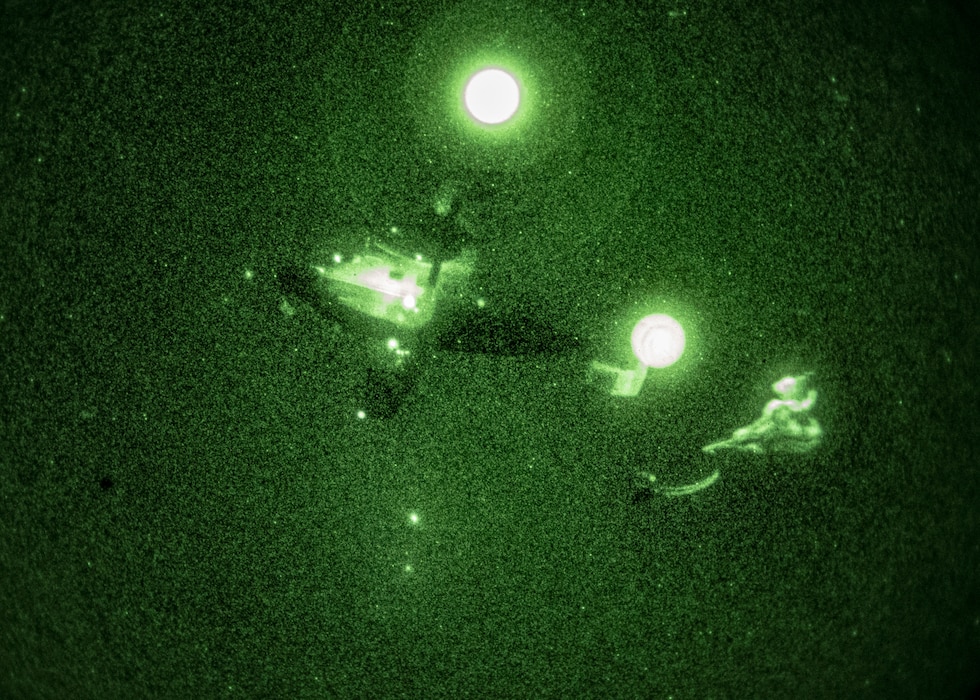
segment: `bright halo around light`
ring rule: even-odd
[[[490,68],[478,72],[468,81],[464,93],[464,103],[469,114],[479,122],[491,125],[501,124],[513,117],[519,107],[520,99],[520,89],[514,77],[505,71],[498,68]]]
[[[632,349],[637,358],[646,366],[657,368],[665,368],[675,363],[682,356],[685,346],[685,336],[684,331],[680,323],[670,316],[663,314],[654,314],[641,319],[634,327],[631,338]]]

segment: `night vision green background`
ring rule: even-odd
[[[0,696],[13,698],[408,697],[796,698],[963,697],[979,679],[980,635],[977,450],[977,263],[980,77],[977,9],[943,2],[630,3],[546,1],[519,4],[381,3],[57,3],[7,1],[0,23]],[[491,308],[529,316],[581,341],[564,352],[522,357],[441,352],[419,364],[416,390],[393,419],[354,419],[365,368],[365,340],[301,305],[287,316],[273,275],[281,265],[320,263],[335,244],[398,229],[423,242],[437,190],[448,182],[459,188],[458,217],[479,257],[474,281]],[[474,25],[533,72],[540,106],[519,139],[488,152],[459,135],[438,84],[477,42]],[[668,309],[682,316],[692,342],[682,368],[651,376],[639,398],[617,402],[586,382],[586,369],[639,314]],[[812,370],[825,442],[810,455],[703,454],[699,448],[754,420],[779,376]],[[719,483],[688,498],[649,497],[638,471],[686,484],[717,469]]]

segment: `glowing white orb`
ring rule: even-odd
[[[520,99],[520,89],[514,77],[503,70],[494,68],[481,71],[472,77],[465,88],[464,101],[467,110],[473,118],[484,124],[500,124],[511,118],[517,111]]]
[[[657,368],[663,368],[673,364],[682,356],[685,346],[685,336],[682,326],[673,318],[664,314],[654,314],[641,319],[636,325],[632,333],[631,342],[634,354],[646,366]]]

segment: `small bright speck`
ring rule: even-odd
[[[362,410],[358,410],[356,414],[357,418],[362,420],[366,418],[366,412]]]
[[[414,512],[409,513],[408,519],[410,523],[414,525],[418,524],[420,520],[418,513]]]

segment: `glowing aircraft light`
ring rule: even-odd
[[[685,346],[685,335],[682,327],[674,318],[664,314],[655,314],[643,318],[634,327],[631,338],[631,344],[637,363],[635,367],[623,369],[595,361],[590,365],[593,371],[613,377],[613,385],[609,393],[615,396],[636,396],[642,387],[650,368],[662,369],[674,364],[682,356]]]
[[[480,71],[469,80],[464,92],[464,102],[467,110],[472,117],[483,124],[494,125],[506,122],[516,113],[520,100],[520,88],[512,75],[498,68],[493,68]]]
[[[675,363],[683,353],[685,346],[685,335],[682,327],[676,320],[666,314],[655,314],[646,317],[636,324],[632,333],[631,342],[634,353],[641,363],[648,367],[661,368],[667,367]]]

